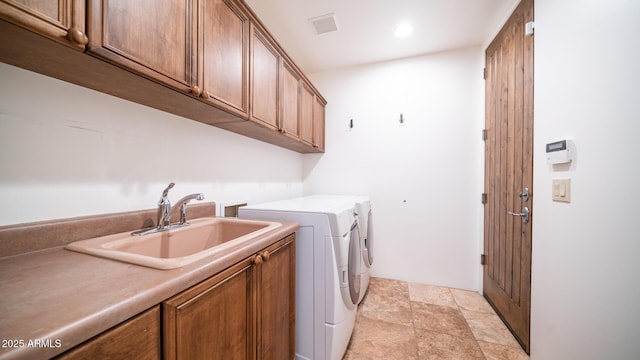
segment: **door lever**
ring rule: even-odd
[[[528,207],[523,207],[522,211],[521,213],[517,213],[509,211],[508,212],[507,211],[508,215],[517,216],[521,217],[523,223],[527,223],[529,221],[530,213]]]

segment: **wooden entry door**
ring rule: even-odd
[[[517,338],[527,353],[529,352],[531,276],[531,254],[533,155],[533,36],[525,36],[525,24],[533,20],[533,0],[522,0],[503,28],[486,50],[485,97],[486,134],[485,141],[485,185],[486,201],[484,209],[484,265],[483,291],[484,295]],[[523,215],[528,210],[528,219]],[[529,196],[524,196],[527,188]]]

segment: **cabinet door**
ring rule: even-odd
[[[278,88],[279,66],[279,54],[261,30],[252,24],[250,45],[251,53],[250,69],[251,77],[250,85],[251,89],[251,108],[250,120],[258,122],[277,131],[278,127]]]
[[[299,140],[300,134],[300,126],[299,122],[300,118],[300,93],[299,88],[300,76],[296,70],[286,61],[283,60],[281,68],[281,119],[280,130],[283,134]]]
[[[248,114],[248,100],[249,20],[245,12],[231,0],[204,0],[200,15],[202,23],[202,56],[199,60],[199,82],[202,88],[202,97],[222,107],[246,118]]]
[[[57,360],[94,359],[137,359],[146,360],[161,359],[160,336],[160,310],[158,305],[141,314],[91,339],[56,358]]]
[[[252,298],[251,294],[252,260],[247,259],[187,290],[163,303],[163,334],[165,359],[235,359],[240,360],[253,359],[255,351],[251,350],[255,347],[252,336]]]
[[[55,1],[27,0],[0,0],[0,18],[40,34],[64,44],[78,49],[83,50],[88,40],[85,34],[85,4],[84,0],[59,0]]]
[[[313,118],[314,110],[313,112],[314,104],[314,94],[312,89],[303,81],[300,81],[300,92],[301,114],[300,125],[301,123],[300,137],[302,141],[310,145],[313,145]]]
[[[194,39],[196,23],[194,15],[195,7],[194,0],[88,0],[88,32],[89,38],[88,51],[96,56],[100,57],[162,83],[186,92],[194,85],[193,72],[193,59],[196,59]]]
[[[258,329],[258,359],[293,359],[295,354],[295,248],[294,235],[291,235],[261,253],[264,260],[260,265],[260,275],[258,297],[259,301],[258,312],[259,316]]]
[[[325,118],[325,104],[317,94],[315,97],[313,111],[313,147],[320,150],[324,150]]]

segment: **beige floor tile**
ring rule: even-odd
[[[427,359],[462,360],[484,359],[493,360],[524,360],[529,358],[500,319],[482,296],[476,292],[432,286],[379,278],[371,278],[368,293],[359,307],[355,328],[343,360],[423,360]]]
[[[493,308],[489,305],[487,301],[482,295],[477,292],[457,289],[451,289],[452,296],[457,304],[461,310],[465,310],[479,312],[495,314]]]
[[[478,343],[487,360],[528,360],[529,356],[526,354],[522,348],[516,348],[514,347],[485,342],[479,341]]]
[[[502,321],[497,315],[463,310],[462,313],[473,333],[476,340],[514,347],[520,347],[519,343],[518,343]]]
[[[446,306],[457,308],[456,302],[449,288],[430,285],[412,283],[408,283],[410,301],[420,302],[437,305]]]
[[[414,326],[414,328],[428,330],[463,337],[471,337],[472,335],[470,328],[462,314],[459,310],[446,306],[435,305],[418,302],[411,302]]]
[[[366,310],[386,310],[393,309],[398,304],[409,304],[409,291],[408,284],[404,282],[380,278],[373,278],[370,280],[369,289],[361,305]]]
[[[358,354],[354,354],[351,350],[347,350],[342,360],[375,360],[376,358],[371,356]]]
[[[374,319],[363,316],[359,319],[358,328],[352,335],[348,350],[350,359],[379,359],[418,360],[417,340],[412,326],[402,325]]]
[[[412,326],[413,319],[411,311],[409,308],[399,308],[399,309],[387,311],[375,311],[363,310],[357,315],[361,316],[365,316],[370,319],[385,321],[387,322],[405,325]]]
[[[370,283],[369,290],[363,301],[359,307],[359,315],[363,314],[372,319],[376,319],[401,324],[410,325],[412,321],[411,308],[409,297],[408,285],[404,282],[378,278],[373,278]]]
[[[470,360],[485,359],[481,350],[474,338],[470,336],[462,337],[424,330],[416,329],[416,335],[418,340],[419,360]]]

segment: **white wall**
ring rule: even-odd
[[[0,63],[0,198],[4,204],[0,209],[0,225],[150,208],[155,207],[163,189],[171,180],[177,184],[169,194],[172,200],[193,192],[204,192],[206,201],[226,202],[236,200],[267,201],[285,197],[294,197],[302,194],[302,155],[200,123]]]
[[[544,360],[567,359],[638,359],[640,355],[640,260],[640,235],[637,210],[640,198],[640,80],[640,2],[620,0],[535,0],[535,124],[532,285],[531,330],[531,358]],[[574,140],[578,156],[570,167],[551,167],[546,164],[544,156],[545,143],[566,138]],[[551,182],[553,178],[571,178],[572,202],[568,204],[551,202]]]
[[[482,207],[480,203],[483,146],[480,136],[483,122],[482,83],[482,57],[480,47],[311,74],[310,78],[329,101],[326,111],[326,154],[306,156],[304,160],[304,194],[330,193],[335,194],[365,194],[371,196],[375,220],[375,254],[373,274],[377,276],[468,289],[479,290],[479,257],[482,239]],[[403,126],[398,122],[401,112],[406,119]],[[354,129],[349,129],[350,118],[354,121]]]

